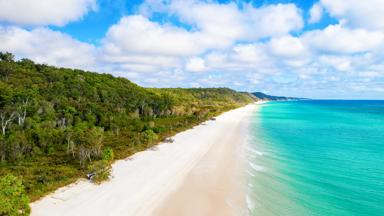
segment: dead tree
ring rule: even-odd
[[[16,112],[12,112],[10,115],[7,111],[2,111],[0,114],[1,124],[2,130],[2,134],[5,135],[7,127],[9,126],[11,122],[15,119],[16,115]]]
[[[19,126],[23,125],[25,121],[27,112],[27,109],[29,102],[28,98],[21,102],[21,103],[18,107],[17,115],[18,117],[18,122]]]

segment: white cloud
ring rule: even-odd
[[[188,2],[175,0],[177,1],[171,1],[171,4],[169,6],[169,11],[175,13],[179,16],[181,20],[187,23],[196,27],[199,32],[203,32],[207,35],[210,35],[224,39],[230,40],[235,39],[242,37],[246,30],[244,27],[243,18],[244,18],[242,13],[237,7],[234,3],[225,4],[211,3],[207,3],[187,1]]]
[[[181,65],[181,63],[180,58],[168,56],[154,55],[145,55],[130,53],[121,54],[119,53],[112,53],[107,50],[101,49],[102,56],[101,59],[107,63],[116,64],[133,64],[150,65],[162,67],[177,67]]]
[[[239,44],[224,52],[224,51],[219,52],[217,51],[208,53],[205,57],[205,62],[207,66],[212,70],[219,71],[223,73],[240,73],[237,78],[241,78],[243,74],[250,73],[270,74],[274,74],[278,72],[276,66],[276,62],[274,57],[269,55],[265,44],[261,43],[250,43],[248,44]]]
[[[242,45],[237,45],[233,48],[233,52],[231,58],[233,60],[235,60],[244,63],[253,63],[262,62],[266,60],[266,55],[265,50],[263,44],[240,44]]]
[[[323,9],[321,5],[322,4],[317,3],[313,5],[309,12],[310,12],[310,17],[308,21],[311,24],[319,22],[322,18],[323,14]]]
[[[151,21],[141,15],[125,16],[116,24],[110,27],[104,40],[104,45],[108,53],[109,52],[118,53],[122,55],[126,53],[146,54],[172,56],[185,56],[197,54],[203,50],[201,46],[196,39],[195,35],[181,28],[166,24],[162,25]]]
[[[76,40],[65,34],[45,28],[38,28],[30,31],[17,27],[0,27],[0,50],[12,52],[18,57],[26,57],[40,63],[45,63],[60,66],[75,68],[80,68],[87,69],[92,67],[95,62],[95,55],[96,51],[94,47],[86,43],[83,43]]]
[[[351,59],[346,56],[336,56],[328,55],[324,55],[319,57],[319,62],[320,62],[322,66],[328,67],[332,67],[333,69],[338,71],[345,72],[351,71],[352,67],[352,64]]]
[[[150,72],[159,71],[159,69],[160,67],[153,65],[148,64],[132,63],[124,63],[119,65],[119,68],[124,70],[127,71],[135,71],[135,73],[139,72]]]
[[[293,31],[300,30],[303,26],[304,22],[302,18],[301,11],[295,4],[278,4],[274,5],[270,5],[260,8],[254,8],[249,6],[244,15],[250,18],[251,25],[246,27],[252,29],[251,35],[255,35],[254,39],[259,37],[278,36],[284,35]]]
[[[292,58],[300,57],[298,58],[304,57],[307,53],[306,48],[302,42],[299,38],[288,35],[289,36],[285,36],[276,38],[272,38],[269,43],[270,52],[279,57]]]
[[[195,31],[203,33],[203,37],[210,46],[215,44],[220,46],[231,45],[236,40],[251,40],[258,39],[262,37],[266,37],[286,34],[296,30],[300,30],[303,26],[303,22],[300,9],[293,4],[282,4],[268,5],[258,8],[253,7],[250,3],[241,8],[233,2],[225,4],[210,1],[206,2],[202,2],[191,0],[179,0],[161,1],[147,0],[141,6],[141,12],[146,15],[150,16],[154,12],[166,13],[172,15],[176,15],[181,21],[193,27]]]
[[[371,51],[379,48],[384,45],[384,33],[377,31],[368,31],[364,29],[349,29],[339,24],[337,25],[331,25],[322,30],[318,30],[307,32],[302,36],[302,40],[309,46],[319,51],[337,53],[346,54],[350,54],[354,53]]]
[[[321,3],[326,10],[328,11],[330,15],[344,21],[352,27],[371,29],[384,29],[384,4],[382,0],[321,0]]]
[[[0,0],[0,21],[4,21],[9,22],[14,24],[27,25],[52,25],[63,26],[69,22],[78,20],[85,15],[88,11],[92,10],[96,10],[96,0],[60,0],[62,1],[54,0]]]
[[[359,73],[359,76],[362,77],[371,78],[384,77],[384,71],[363,71]]]
[[[266,56],[259,51],[257,59],[252,59],[256,54],[252,47],[240,46],[235,45],[240,41],[254,41],[262,38],[287,34],[292,31],[302,29],[303,23],[300,10],[293,4],[284,4],[270,5],[259,8],[255,8],[247,4],[242,10],[235,3],[221,4],[213,2],[182,1],[176,0],[167,2],[148,0],[139,8],[142,15],[132,15],[123,17],[118,23],[110,27],[102,44],[103,59],[108,63],[115,64],[120,70],[124,69],[119,64],[133,72],[137,66],[137,71],[152,71],[183,69],[196,72],[205,71],[212,69],[209,64],[213,64],[216,68],[224,65],[234,70],[243,68],[237,62],[249,60],[247,64],[257,64]],[[177,16],[180,22],[191,27],[187,29],[165,21],[161,23],[151,20],[151,14],[155,12],[166,13],[166,16]],[[236,63],[212,63],[212,53],[223,53],[235,46],[230,57]],[[210,60],[196,56],[203,56],[210,52]]]
[[[194,57],[194,58],[189,59],[185,67],[187,71],[196,72],[202,72],[206,70],[207,70],[204,59],[198,57]]]

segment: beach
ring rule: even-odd
[[[226,112],[212,120],[207,121],[191,129],[175,135],[173,143],[162,143],[148,150],[137,153],[130,157],[113,163],[112,178],[108,181],[99,185],[93,184],[86,180],[80,180],[75,183],[59,189],[53,193],[31,204],[32,214],[36,216],[75,215],[174,215],[246,215],[245,189],[245,177],[242,172],[242,166],[246,166],[243,148],[246,143],[247,127],[250,115],[257,109],[257,105],[252,104],[247,106]]]

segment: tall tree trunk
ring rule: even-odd
[[[26,112],[29,102],[28,97],[27,100],[26,98],[18,108],[18,114],[17,112],[18,118],[18,122],[19,126],[23,125],[25,121],[26,117]]]
[[[15,116],[15,112],[12,112],[8,118],[6,112],[5,112],[1,114],[0,115],[1,120],[2,134],[5,135],[7,127],[8,127],[11,122],[14,118]]]

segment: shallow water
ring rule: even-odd
[[[293,101],[291,102],[273,102],[262,105],[261,109],[253,114],[250,130],[248,156],[250,165],[247,173],[250,179],[249,184],[248,202],[251,215],[260,215],[264,216],[275,215],[293,216],[310,215],[342,216],[364,215],[380,216],[384,215],[384,101]]]

